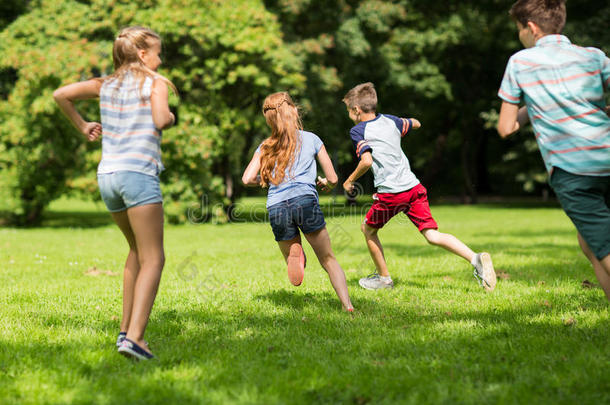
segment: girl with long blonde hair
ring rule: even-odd
[[[320,138],[314,134],[303,130],[297,107],[287,92],[278,92],[268,96],[263,103],[263,114],[272,134],[263,141],[254,154],[242,177],[243,183],[248,186],[256,186],[269,187],[267,205],[271,225],[275,238],[287,264],[287,271],[290,282],[296,286],[302,284],[306,260],[301,243],[301,231],[310,244],[323,268],[327,271],[332,285],[346,311],[352,312],[353,308],[349,296],[345,276],[333,253],[323,214],[319,205],[316,187],[316,156],[326,177],[317,177],[317,184],[325,191],[330,191],[337,183],[338,179],[328,154]]]
[[[169,80],[156,72],[160,65],[161,39],[154,31],[143,27],[129,27],[120,31],[113,44],[113,59],[115,71],[110,75],[64,86],[54,91],[54,97],[61,110],[89,141],[95,141],[102,135],[102,157],[98,167],[98,182],[102,198],[115,221],[127,240],[129,249],[124,269],[123,286],[123,314],[116,344],[120,353],[128,357],[144,360],[154,358],[143,338],[158,288],[165,259],[163,245],[163,213],[159,174],[163,170],[160,147],[161,131],[173,125],[176,117],[170,112],[168,101],[168,87],[175,88]],[[85,121],[75,107],[74,100],[100,98],[101,123]]]

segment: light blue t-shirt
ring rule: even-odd
[[[308,131],[299,131],[298,136],[300,144],[300,149],[295,157],[292,168],[287,168],[282,183],[276,185],[270,184],[268,192],[268,197],[266,206],[268,207],[286,200],[303,195],[313,195],[317,197],[316,182],[317,172],[316,157],[323,144],[318,136]],[[260,144],[256,151],[260,153]]]

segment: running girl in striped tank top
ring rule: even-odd
[[[147,28],[139,27],[129,27],[122,30],[114,42],[113,51],[114,73],[108,76],[71,84],[57,89],[53,96],[63,112],[89,141],[95,141],[102,134],[102,158],[98,168],[98,182],[102,199],[128,242],[129,248],[124,270],[123,285],[123,312],[117,344],[119,353],[139,360],[154,358],[143,338],[158,288],[164,263],[163,234],[163,207],[158,174],[163,170],[160,148],[161,131],[174,124],[175,118],[168,106],[168,86],[177,91],[170,81],[156,72],[161,63],[161,40],[158,34]],[[88,99],[100,97],[101,123],[85,121],[73,105],[75,100]]]

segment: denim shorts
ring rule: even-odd
[[[159,177],[138,172],[130,171],[118,171],[111,173],[102,173],[97,176],[100,192],[103,200],[110,212],[119,212],[140,205],[159,203],[163,201],[160,188]]]
[[[610,176],[589,176],[573,174],[555,166],[549,181],[561,204],[563,209],[597,258],[601,260],[610,254]]]
[[[323,214],[320,208],[316,195],[302,195],[281,202],[268,207],[269,217],[270,222],[276,241],[281,241],[293,239],[299,234],[299,229],[305,234],[311,233],[321,229],[326,225]]]

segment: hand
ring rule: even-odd
[[[93,141],[97,140],[102,133],[102,127],[100,123],[94,122],[86,122],[81,131],[87,138],[89,141]]]
[[[347,180],[343,183],[343,187],[345,191],[349,194],[351,194],[353,190],[354,186],[352,181]]]
[[[317,185],[319,188],[320,186],[323,191],[327,192],[331,191],[334,186],[328,182],[329,181],[325,178],[320,177],[322,176],[318,176],[317,181]]]

